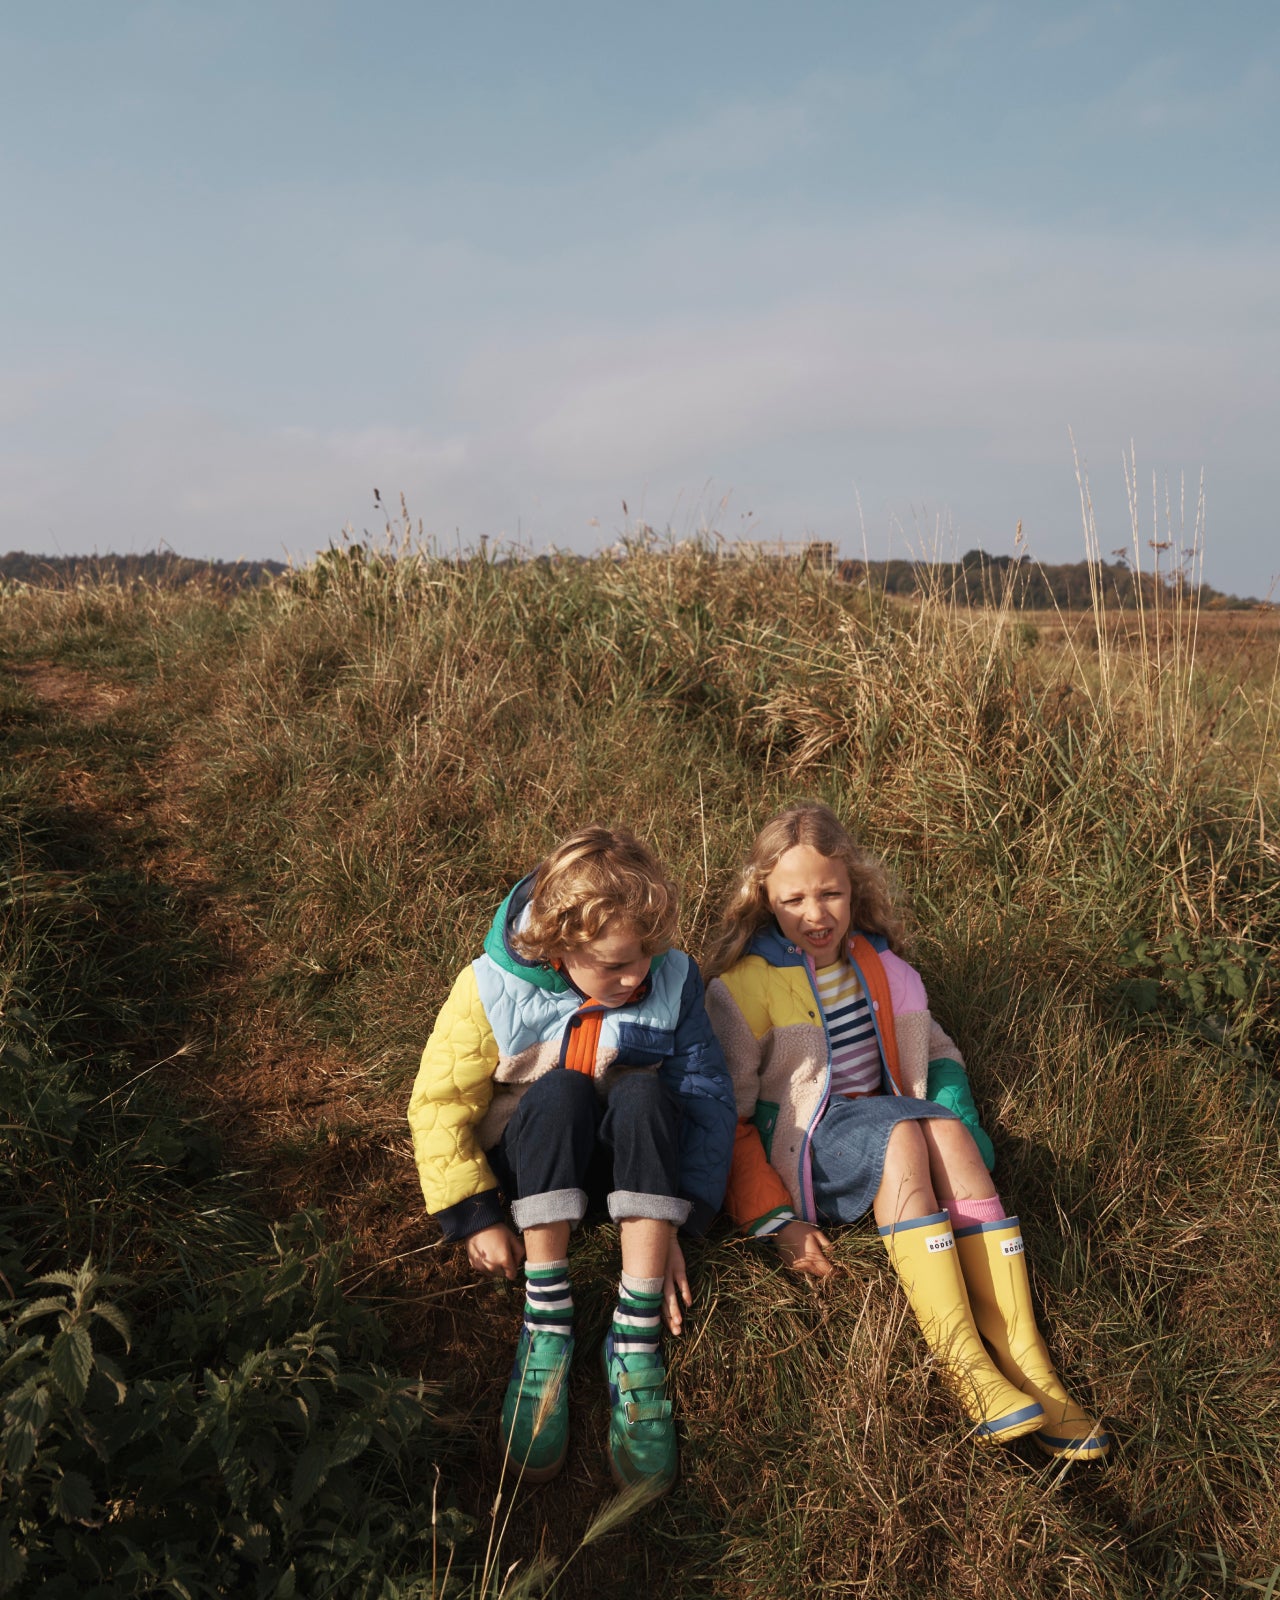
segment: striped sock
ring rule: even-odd
[[[953,1199],[947,1203],[946,1209],[949,1213],[953,1229],[957,1231],[980,1224],[1003,1220],[1006,1215],[998,1194],[985,1199]]]
[[[633,1277],[624,1271],[621,1276],[619,1296],[611,1327],[613,1352],[624,1356],[646,1354],[657,1357],[661,1334],[660,1321],[663,1281],[662,1277],[648,1278]]]
[[[524,1326],[530,1334],[548,1334],[570,1337],[573,1332],[573,1301],[566,1260],[535,1264],[525,1263],[526,1295],[524,1310]]]

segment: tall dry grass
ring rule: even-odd
[[[633,542],[619,561],[446,559],[416,545],[403,525],[379,548],[347,543],[262,594],[117,601],[108,593],[6,600],[15,648],[134,678],[158,773],[206,876],[236,980],[220,991],[217,1051],[199,1092],[257,1106],[258,1134],[242,1146],[277,1196],[321,1203],[356,1230],[362,1289],[378,1297],[407,1364],[422,1361],[468,1419],[449,1479],[459,1506],[483,1525],[500,1472],[493,1427],[520,1300],[501,1285],[477,1285],[420,1216],[401,1119],[417,1053],[456,969],[473,956],[498,897],[558,836],[588,820],[620,820],[652,838],[686,889],[684,939],[700,948],[747,842],[768,813],[801,793],[829,800],[900,876],[916,913],[916,953],[937,1012],[963,1047],[997,1153],[1005,1203],[1023,1217],[1044,1324],[1062,1368],[1116,1432],[1117,1458],[1104,1469],[1045,1466],[1024,1449],[980,1453],[927,1363],[872,1233],[844,1231],[834,1280],[814,1294],[725,1232],[693,1253],[699,1308],[671,1359],[683,1436],[682,1481],[665,1502],[574,1554],[554,1593],[600,1596],[646,1587],[668,1595],[1261,1595],[1278,1585],[1276,1342],[1280,1331],[1274,946],[1280,927],[1275,785],[1276,629],[1257,646],[1223,647],[1185,590],[1157,617],[1036,620],[1000,604],[970,613],[933,598],[901,606],[795,564],[730,564],[711,546]],[[558,1571],[605,1499],[604,1406],[593,1359],[609,1310],[617,1244],[606,1227],[574,1242],[583,1362],[569,1380],[576,1434],[565,1478],[503,1505],[502,1572]]]

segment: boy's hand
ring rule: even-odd
[[[469,1262],[475,1270],[494,1276],[502,1275],[514,1281],[525,1256],[523,1241],[504,1223],[498,1223],[478,1231],[465,1239]]]
[[[795,1272],[821,1278],[826,1276],[833,1270],[829,1257],[832,1242],[818,1227],[805,1221],[793,1220],[782,1227],[773,1236],[784,1263]]]
[[[681,1247],[674,1229],[671,1234],[664,1277],[662,1315],[664,1324],[673,1335],[680,1335],[683,1324],[681,1300],[686,1308],[692,1304],[692,1295]]]

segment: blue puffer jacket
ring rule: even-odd
[[[485,1152],[495,1146],[527,1086],[548,1071],[562,1070],[572,1031],[583,1014],[583,996],[555,969],[523,959],[509,941],[526,907],[533,879],[526,877],[503,902],[486,937],[483,954],[460,973],[425,1048],[408,1110],[415,1156],[427,1205],[449,1238],[463,1238],[506,1218]],[[692,1203],[686,1230],[701,1234],[720,1208],[732,1156],[736,1119],[733,1089],[719,1043],[706,1014],[702,980],[695,962],[674,949],[652,959],[647,983],[639,999],[617,1008],[599,1007],[601,1024],[593,1074],[599,1092],[607,1097],[611,1074],[622,1070],[655,1069],[681,1105],[680,1195]]]

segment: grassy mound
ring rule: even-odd
[[[1,596],[12,671],[3,715],[12,761],[5,967],[5,1141],[16,1153],[0,1187],[11,1348],[38,1336],[48,1414],[32,1412],[31,1372],[3,1377],[8,1447],[0,1515],[14,1594],[56,1568],[60,1540],[88,1563],[125,1542],[183,1561],[187,1593],[444,1594],[445,1540],[459,1537],[448,1592],[718,1596],[1263,1594],[1280,1582],[1275,1386],[1280,1282],[1276,993],[1269,960],[1280,930],[1274,614],[1047,618],[888,600],[798,564],[729,564],[707,548],[633,546],[622,559],[495,562],[349,544],[252,593],[85,585]],[[474,955],[497,898],[557,837],[588,820],[622,821],[652,839],[686,889],[684,941],[697,953],[748,840],[774,808],[804,793],[828,800],[894,868],[916,911],[915,953],[936,1011],[966,1053],[1008,1208],[1022,1215],[1044,1324],[1061,1368],[1119,1437],[1106,1469],[1044,1466],[1028,1447],[980,1453],[935,1377],[870,1229],[841,1234],[836,1277],[814,1293],[725,1231],[692,1253],[698,1308],[671,1361],[683,1445],[681,1482],[663,1504],[632,1517],[609,1505],[596,1353],[618,1260],[611,1229],[588,1231],[572,1247],[583,1359],[571,1382],[575,1437],[566,1474],[553,1488],[522,1492],[503,1478],[492,1427],[520,1309],[516,1291],[475,1280],[422,1217],[402,1120],[418,1052],[456,969]],[[86,1466],[106,1425],[148,1384],[188,1384],[171,1415],[197,1418],[251,1360],[273,1464],[246,1442],[220,1464],[205,1432],[162,1478],[169,1489],[222,1484],[214,1522],[183,1535],[155,1490]],[[111,1594],[185,1592],[113,1555]],[[130,1286],[36,1281],[86,1258]],[[302,1384],[335,1397],[312,1429],[293,1420]],[[291,1216],[322,1211],[346,1258]],[[300,1463],[330,1452],[315,1489]]]

